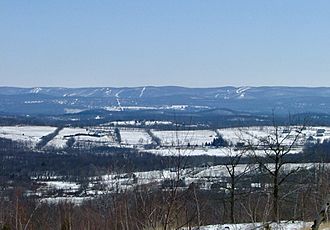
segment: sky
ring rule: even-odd
[[[0,85],[5,86],[33,87],[40,86],[83,87],[96,87],[151,86],[174,85],[192,87],[250,86],[330,86],[330,1],[326,0],[188,0],[60,0],[53,1],[36,0],[0,0]]]

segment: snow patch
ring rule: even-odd
[[[119,96],[123,91],[124,90],[119,90],[115,95],[115,97],[119,98]]]
[[[237,89],[236,92],[238,94],[240,94],[250,89],[252,87],[241,87]]]
[[[36,88],[34,88],[30,90],[30,93],[34,93],[37,94],[38,93],[43,89],[38,87]]]
[[[264,229],[267,223],[244,223],[240,224],[233,224],[213,225],[204,226],[193,228],[191,229],[195,230],[199,229],[202,230],[247,230]],[[311,227],[312,223],[311,222],[295,221],[283,221],[279,224],[275,223],[269,223],[270,229],[283,230],[299,230]],[[184,228],[182,229],[186,229],[188,228]]]
[[[39,104],[45,102],[41,100],[37,100],[39,101],[24,101],[24,104]]]
[[[245,96],[246,91],[251,88],[249,87],[241,87],[237,89],[236,92],[237,94],[241,94],[239,96],[240,99],[243,99]]]
[[[143,96],[144,92],[146,89],[146,87],[143,87],[139,96],[141,98]]]
[[[79,113],[85,110],[80,109],[76,109],[66,108],[64,109],[65,113],[70,114]]]
[[[111,89],[107,88],[106,89],[105,94],[108,96],[110,96],[112,91]]]

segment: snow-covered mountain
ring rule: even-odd
[[[112,87],[82,88],[41,87],[33,88],[0,87],[0,112],[5,113],[32,114],[59,114],[94,109],[103,109],[112,111],[135,110],[189,110],[198,111],[214,109],[225,109],[244,112],[261,113],[269,113],[274,110],[278,113],[303,113],[307,112],[322,113],[330,113],[330,87],[309,88],[307,87],[228,87],[206,88],[190,88],[171,86],[157,87],[147,86],[145,87],[128,87],[116,88]]]

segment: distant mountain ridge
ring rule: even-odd
[[[211,109],[227,109],[236,111],[256,113],[269,113],[274,110],[280,113],[304,113],[309,112],[330,114],[330,87],[320,87],[316,88],[302,87],[235,87],[193,88],[174,86],[165,86],[159,87],[147,86],[145,87],[110,87],[76,88],[50,87],[23,88],[15,87],[0,87],[0,111],[4,113],[31,114],[61,114],[86,110],[97,109],[103,109],[111,111],[120,110],[177,110],[200,111]]]

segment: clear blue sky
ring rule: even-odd
[[[261,85],[318,86],[330,86],[330,1],[326,0],[236,0],[129,0],[104,1],[92,0],[56,0],[52,1],[40,0],[0,0],[0,85],[21,86],[65,86],[70,87],[93,86],[131,86],[154,85],[178,85],[191,87]]]

